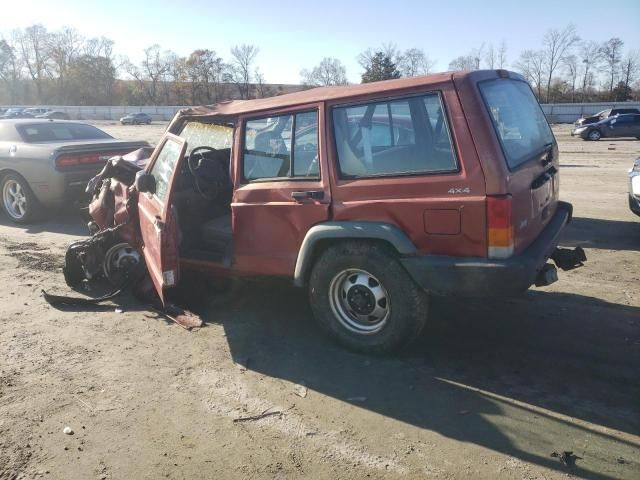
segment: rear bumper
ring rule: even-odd
[[[527,290],[533,283],[549,257],[553,254],[564,226],[570,222],[572,214],[572,205],[565,202],[559,202],[554,216],[533,244],[528,247],[523,253],[505,260],[495,260],[484,258],[473,258],[438,256],[401,257],[402,264],[417,283],[430,293],[437,295],[476,296],[507,296],[519,294]]]

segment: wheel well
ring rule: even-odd
[[[374,238],[342,237],[337,238],[324,238],[317,241],[314,246],[312,251],[305,271],[303,277],[303,284],[307,285],[312,270],[318,258],[329,248],[339,244],[347,242],[351,243],[354,242],[371,245],[376,245],[386,249],[391,254],[395,256],[399,256],[399,252],[391,242],[382,239]]]
[[[13,174],[19,176],[22,180],[26,181],[22,175],[18,172],[14,170],[10,169],[3,169],[5,170],[0,170],[0,182],[2,182],[4,178],[5,177],[10,174]]]

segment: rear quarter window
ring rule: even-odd
[[[507,79],[498,79],[479,82],[479,88],[493,125],[503,150],[506,161],[511,170],[531,159],[553,142],[553,135],[545,117],[529,85],[522,81]]]
[[[85,124],[72,124],[47,122],[45,123],[20,125],[16,127],[23,140],[28,143],[51,142],[65,141],[84,140],[111,139],[112,137],[98,128]]]
[[[332,109],[332,115],[338,161],[342,178],[361,178],[387,176],[417,175],[458,171],[457,159],[452,144],[446,113],[438,93],[430,93],[424,95],[355,105],[337,106]]]

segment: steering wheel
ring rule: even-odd
[[[193,149],[190,153],[187,159],[187,164],[190,171],[194,178],[196,188],[201,196],[208,200],[212,200],[217,197],[219,188],[217,184],[210,178],[206,175],[206,171],[203,167],[203,163],[206,158],[204,154],[206,152],[216,152],[216,149],[208,146],[201,146]]]
[[[199,171],[203,164],[205,158],[204,153],[205,151],[210,152],[216,152],[216,149],[208,146],[201,146],[195,148],[191,151],[187,160],[188,166],[190,171],[196,178],[202,174]],[[199,154],[199,158],[196,157],[196,154]]]

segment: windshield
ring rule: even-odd
[[[178,137],[185,139],[187,143],[186,155],[189,155],[194,148],[202,146],[206,146],[214,148],[218,150],[231,148],[233,136],[233,127],[227,125],[223,125],[191,121],[185,124]]]
[[[90,125],[78,123],[51,123],[27,124],[18,125],[17,129],[24,141],[28,143],[48,142],[80,140],[109,139],[114,138],[99,129]]]
[[[479,82],[479,87],[489,112],[496,132],[501,143],[508,166],[512,169],[526,162],[553,142],[553,135],[544,115],[528,84],[522,81],[507,79],[498,79]]]

